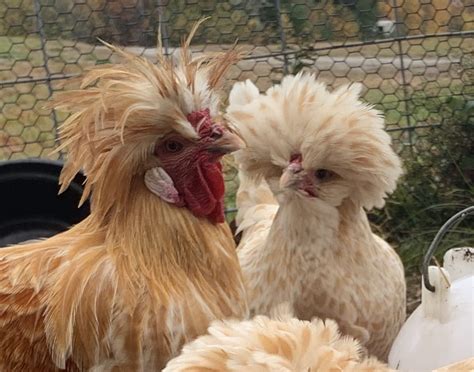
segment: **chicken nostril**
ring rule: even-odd
[[[213,128],[211,133],[210,136],[213,140],[215,140],[220,139],[223,135],[223,131],[219,128]]]
[[[293,174],[297,174],[303,171],[303,169],[300,163],[291,163],[288,167],[287,169],[291,171]]]

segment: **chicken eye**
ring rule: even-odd
[[[175,140],[169,140],[165,142],[165,148],[168,152],[173,153],[175,153],[181,151],[183,148],[183,144]]]
[[[326,169],[318,169],[317,171],[316,169],[315,176],[316,178],[321,181],[325,181],[329,179],[333,176],[333,172],[330,171]]]

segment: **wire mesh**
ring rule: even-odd
[[[420,151],[435,151],[422,137],[432,130],[441,132],[452,112],[445,109],[447,100],[458,96],[462,105],[468,105],[473,96],[474,4],[473,0],[295,0],[233,0],[229,1],[207,0],[3,0],[0,4],[0,161],[29,157],[57,157],[61,154],[49,155],[57,144],[56,129],[65,116],[42,107],[54,92],[73,87],[66,78],[79,75],[93,65],[118,61],[117,56],[98,42],[97,37],[119,45],[137,54],[154,59],[157,28],[161,24],[163,46],[171,53],[196,20],[206,16],[210,18],[199,30],[193,42],[193,50],[197,52],[227,49],[236,41],[250,53],[228,72],[226,90],[236,81],[250,79],[263,91],[281,80],[284,74],[307,70],[313,72],[331,87],[354,82],[363,83],[363,99],[373,104],[385,114],[387,130],[392,134],[398,152],[404,156]],[[229,166],[226,176],[228,183],[228,205],[232,208],[236,170]]]

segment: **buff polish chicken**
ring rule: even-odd
[[[391,345],[405,319],[405,283],[403,266],[395,251],[383,240],[372,233],[365,210],[383,206],[386,195],[392,192],[401,173],[401,162],[392,149],[390,136],[384,131],[383,118],[373,109],[359,100],[359,87],[355,85],[344,87],[331,92],[310,73],[284,77],[281,84],[273,87],[262,95],[250,81],[235,84],[230,95],[227,118],[246,143],[247,147],[235,153],[241,181],[237,197],[238,214],[237,219],[238,229],[242,234],[238,252],[252,314],[267,314],[280,303],[288,302],[293,306],[297,319],[310,320],[314,317],[335,319],[343,333],[357,338],[370,353],[385,361]]]
[[[242,279],[232,235],[224,220],[223,200],[224,184],[220,160],[222,155],[241,147],[242,141],[229,130],[219,116],[218,84],[228,67],[239,58],[235,51],[209,56],[191,57],[188,44],[195,29],[184,45],[180,61],[160,55],[156,66],[146,59],[115,49],[125,59],[121,64],[97,68],[86,74],[79,90],[65,92],[56,100],[56,108],[71,112],[61,131],[62,145],[68,149],[68,158],[61,177],[63,190],[82,167],[87,177],[84,198],[92,194],[91,215],[67,231],[46,240],[0,249],[0,371],[160,371],[170,358],[178,354],[183,344],[205,332],[210,321],[230,317],[243,318],[247,310]]]

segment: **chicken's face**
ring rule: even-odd
[[[166,201],[187,208],[196,216],[208,218],[211,222],[215,223],[224,221],[223,207],[224,183],[220,161],[221,157],[227,153],[237,150],[242,146],[242,140],[222,125],[212,121],[208,108],[187,114],[188,121],[195,129],[198,135],[198,139],[189,139],[177,133],[172,133],[157,142],[154,151],[161,171],[149,173],[147,185],[150,190]],[[168,179],[168,183],[163,187],[164,178]]]
[[[317,166],[303,166],[303,156],[299,153],[291,156],[289,160],[289,164],[283,171],[278,183],[277,191],[275,188],[276,180],[270,181],[278,197],[283,198],[288,196],[293,197],[306,198],[309,203],[313,201],[319,200],[333,207],[339,206],[350,194],[350,184],[342,177],[332,170]]]

